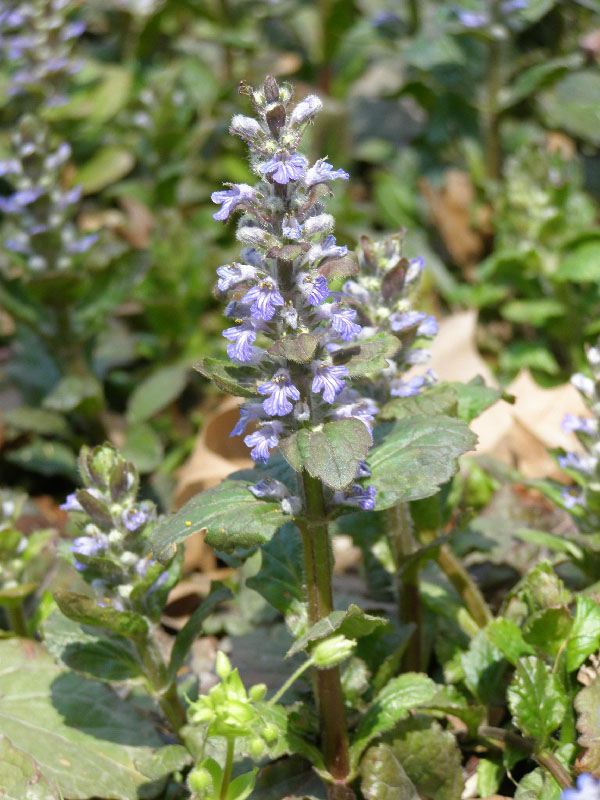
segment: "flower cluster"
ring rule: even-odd
[[[240,385],[259,396],[243,404],[240,419],[231,435],[242,435],[251,421],[255,429],[244,436],[254,461],[266,462],[280,440],[302,427],[314,427],[341,417],[357,417],[371,430],[373,415],[347,383],[348,368],[339,362],[338,351],[356,341],[362,330],[352,298],[347,293],[330,290],[329,275],[352,274],[356,263],[347,255],[347,247],[338,245],[333,235],[334,218],[323,209],[322,196],[328,193],[331,181],[348,179],[348,175],[322,158],[311,164],[297,149],[306,127],[323,105],[316,96],[309,96],[292,107],[290,89],[269,77],[259,91],[245,87],[258,118],[234,115],[230,130],[249,144],[252,169],[261,180],[257,185],[231,184],[211,196],[220,207],[213,218],[225,222],[234,211],[242,211],[236,238],[244,245],[240,261],[219,267],[217,290],[229,299],[225,314],[232,322],[222,333],[228,341],[227,352],[237,369]],[[348,499],[364,508],[372,508],[374,490],[364,490],[357,484],[349,489]]]
[[[475,10],[456,8],[454,11],[459,21],[464,27],[472,29],[480,29],[488,27],[494,23],[493,16],[489,10]],[[503,22],[510,25],[510,17],[516,12],[529,6],[528,0],[503,0],[498,5],[498,22]]]
[[[578,777],[576,783],[576,788],[568,788],[564,790],[561,795],[561,800],[600,800],[600,782],[591,775],[586,773]]]
[[[571,383],[579,390],[591,412],[590,416],[565,415],[561,427],[565,433],[575,433],[583,448],[583,453],[567,452],[558,457],[560,466],[575,480],[576,486],[563,489],[562,496],[565,507],[575,512],[579,506],[580,512],[586,512],[578,520],[578,525],[596,530],[600,522],[600,346],[587,348],[587,359],[592,377],[579,373],[572,376]]]
[[[22,118],[13,136],[14,157],[0,162],[0,174],[11,182],[15,190],[10,196],[0,198],[0,209],[7,217],[7,233],[3,243],[29,276],[45,272],[62,271],[71,268],[77,256],[87,251],[98,238],[95,234],[80,236],[73,220],[81,195],[81,188],[63,189],[60,182],[60,175],[71,154],[71,147],[66,142],[53,147],[50,142],[50,132],[37,118],[27,115]]]
[[[76,568],[93,589],[102,606],[110,606],[119,611],[137,610],[147,613],[152,603],[152,595],[167,588],[168,571],[148,554],[146,540],[156,518],[156,508],[151,501],[135,502],[139,479],[135,467],[120,456],[112,446],[104,445],[93,450],[84,447],[78,460],[84,487],[69,495],[61,508],[69,512],[81,533],[70,546]]]
[[[419,345],[435,336],[439,328],[434,317],[415,309],[412,302],[424,267],[423,258],[406,259],[402,255],[402,234],[396,234],[376,242],[365,236],[361,238],[358,254],[360,274],[345,283],[343,291],[355,301],[362,329],[356,340],[368,337],[379,331],[384,331],[395,336],[401,345],[393,358],[388,359],[388,366],[371,386],[372,395],[379,402],[385,402],[391,397],[406,397],[417,394],[437,380],[435,375],[431,370],[407,378],[405,373],[415,366],[426,364],[430,357],[429,351]]]
[[[48,106],[59,105],[65,102],[64,86],[69,77],[80,68],[79,62],[73,58],[72,50],[75,41],[83,33],[85,26],[82,21],[68,19],[71,12],[78,5],[72,0],[27,0],[19,2],[3,2],[0,8],[0,52],[13,69],[10,79],[9,96],[27,95],[30,100],[35,99]]]

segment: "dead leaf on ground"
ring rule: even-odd
[[[469,267],[477,263],[484,254],[489,225],[489,213],[483,209],[474,215],[476,197],[473,183],[467,173],[457,169],[448,169],[445,174],[444,184],[442,188],[434,187],[426,178],[420,179],[419,188],[428,205],[431,218],[453,260],[461,266]]]
[[[582,449],[575,437],[564,434],[561,428],[561,421],[567,413],[582,415],[589,413],[578,391],[569,383],[549,389],[542,388],[533,379],[528,370],[522,370],[506,390],[516,397],[514,406],[500,400],[474,421],[471,426],[479,441],[476,452],[490,454],[518,469],[527,477],[550,477],[565,480],[565,476],[548,453],[549,449],[560,447],[576,451]],[[453,315],[441,321],[439,333],[432,345],[432,368],[442,380],[467,382],[479,373],[488,385],[497,385],[491,372],[478,352],[475,344],[476,338],[477,314],[473,310]]]

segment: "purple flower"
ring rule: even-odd
[[[283,184],[297,180],[302,177],[307,161],[305,157],[299,154],[292,153],[284,149],[279,151],[267,162],[260,167],[260,171],[266,175],[270,174],[272,178],[276,183]]]
[[[268,461],[271,448],[277,447],[279,441],[279,437],[282,433],[284,429],[283,424],[275,420],[267,423],[262,423],[260,429],[245,437],[244,441],[247,446],[252,448],[250,455],[255,462],[261,461],[265,463]]]
[[[82,536],[75,539],[72,543],[70,547],[71,552],[75,555],[75,566],[80,571],[86,568],[86,564],[77,561],[76,555],[88,556],[88,557],[100,555],[108,548],[108,538],[103,534],[96,536]]]
[[[266,414],[270,416],[284,416],[290,413],[293,408],[292,404],[288,398],[296,402],[301,398],[298,390],[291,382],[287,374],[283,373],[279,373],[267,382],[259,385],[257,391],[263,395],[271,395],[268,399],[264,400],[262,404]]]
[[[336,245],[336,241],[334,236],[330,234],[326,236],[324,240],[312,246],[307,254],[307,260],[312,264],[324,258],[331,257],[341,257],[347,254],[348,250],[347,246],[340,246]]]
[[[425,312],[411,310],[407,312],[394,312],[390,317],[390,326],[393,331],[398,332],[408,330],[413,328],[420,324],[427,316]]]
[[[597,419],[586,417],[581,417],[571,414],[566,414],[561,423],[561,427],[564,433],[568,434],[578,431],[591,436],[597,433]]]
[[[223,331],[222,335],[233,343],[227,345],[227,353],[231,359],[237,359],[240,361],[248,361],[252,359],[253,355],[253,349],[252,344],[256,339],[256,335],[254,327],[251,321],[246,321],[237,326],[231,327]]]
[[[349,174],[341,169],[334,170],[332,165],[323,159],[319,159],[314,165],[307,170],[305,177],[305,184],[310,187],[314,185],[332,180],[338,179],[349,180]]]
[[[124,511],[121,518],[124,525],[130,532],[136,531],[148,522],[152,515],[152,511],[144,508],[131,508]]]
[[[347,280],[343,287],[343,292],[350,297],[365,305],[368,305],[371,299],[369,291],[357,282],[353,280]]]
[[[79,254],[87,252],[99,238],[99,234],[89,234],[89,235],[72,240],[71,242],[65,243],[65,251],[70,254]]]
[[[26,206],[36,201],[45,191],[41,188],[37,187],[23,190],[16,192],[9,197],[0,197],[0,210],[8,214],[14,214],[18,213]]]
[[[344,418],[355,418],[360,420],[367,428],[371,433],[373,423],[378,410],[378,406],[376,402],[369,398],[361,398],[353,402],[344,404],[335,409],[333,413],[334,417],[339,419]]]
[[[421,390],[426,384],[426,380],[424,376],[418,376],[406,381],[401,379],[397,379],[391,382],[390,387],[390,395],[401,397],[406,397],[419,394]]]
[[[405,279],[405,283],[408,284],[414,281],[420,274],[423,270],[425,266],[424,258],[420,256],[409,260],[409,266],[407,270]]]
[[[455,12],[462,25],[469,28],[477,28],[482,27],[489,22],[489,15],[485,12],[477,12],[465,10],[455,9]]]
[[[354,322],[357,313],[356,310],[344,307],[337,304],[333,304],[329,307],[325,306],[324,309],[331,320],[332,327],[344,341],[351,341],[361,332],[361,326]]]
[[[360,461],[357,470],[356,478],[359,479],[371,476],[371,471],[369,467],[365,461]]]
[[[218,221],[223,221],[227,220],[230,214],[239,206],[252,201],[255,197],[255,193],[253,188],[246,184],[225,184],[230,186],[230,189],[213,192],[210,199],[217,204],[222,204],[221,209],[213,214],[213,218]]]
[[[596,467],[598,462],[596,457],[586,454],[578,454],[571,452],[567,452],[564,456],[562,455],[558,457],[558,463],[562,469],[570,469],[587,474],[592,474]]]
[[[334,502],[349,505],[357,506],[364,510],[371,510],[375,507],[376,490],[374,486],[368,486],[364,488],[357,484],[353,484],[343,492],[334,492]]]
[[[323,392],[323,400],[328,403],[333,403],[336,397],[345,387],[345,382],[342,378],[348,375],[348,371],[347,367],[338,365],[315,364],[313,367],[314,371],[314,376],[311,388],[314,393]]]
[[[318,276],[314,277],[310,275],[305,275],[299,279],[300,288],[309,304],[314,306],[319,305],[329,296],[329,290],[326,279],[322,276]]]
[[[274,315],[276,310],[275,306],[283,306],[284,300],[277,287],[271,280],[266,279],[257,285],[251,288],[242,298],[242,303],[251,304],[251,313],[253,317],[266,321],[271,320]]]
[[[596,780],[592,775],[585,773],[578,776],[576,783],[576,788],[570,788],[564,789],[561,795],[561,800],[600,800],[600,781]]]
[[[228,436],[231,437],[241,435],[245,430],[250,421],[260,418],[263,414],[262,403],[251,402],[240,405],[240,418]]]
[[[225,292],[234,286],[243,281],[255,279],[257,275],[257,271],[255,267],[248,264],[243,264],[236,263],[229,265],[224,265],[218,268],[216,272],[219,277],[217,283],[218,291]]]
[[[17,159],[9,159],[5,160],[0,160],[0,177],[12,174],[18,174],[21,170],[21,165]]]
[[[583,394],[589,398],[593,398],[595,390],[595,382],[590,378],[580,373],[575,373],[570,380],[571,384]]]
[[[419,326],[417,330],[417,335],[422,336],[435,336],[438,331],[438,324],[436,320],[433,316],[427,316]]]
[[[282,224],[282,232],[285,237],[294,240],[300,239],[302,236],[302,229],[298,221],[294,216],[286,215]]]
[[[561,490],[561,495],[565,509],[571,509],[578,505],[585,506],[583,495],[581,492],[571,487],[566,487]]]
[[[267,498],[280,500],[290,495],[290,493],[287,487],[281,482],[271,478],[264,478],[254,485],[248,486],[249,491],[256,497],[259,498],[267,497]]]
[[[316,115],[322,109],[322,101],[315,95],[309,95],[294,107],[289,119],[289,124],[292,126],[302,123]]]

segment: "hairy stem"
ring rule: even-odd
[[[399,621],[403,624],[415,623],[415,630],[410,639],[403,661],[404,669],[408,671],[418,671],[421,667],[422,654],[421,649],[421,609],[417,575],[402,573],[401,568],[405,559],[415,552],[416,546],[413,534],[412,522],[408,504],[404,503],[390,508],[387,513],[388,525],[388,538],[396,570],[396,585],[398,612]]]
[[[448,545],[444,544],[439,548],[438,563],[460,595],[468,610],[475,621],[480,627],[485,627],[488,622],[492,620],[493,616],[479,588],[466,569]]]
[[[226,800],[228,790],[231,780],[232,772],[233,768],[234,754],[235,739],[231,737],[227,739],[227,744],[226,761],[224,769],[222,782],[219,796],[219,800]]]
[[[314,625],[333,611],[332,586],[332,557],[325,515],[323,489],[320,481],[303,471],[302,482],[307,520],[301,527],[304,555],[306,590],[310,623]],[[335,780],[343,785],[350,771],[347,726],[339,668],[315,670],[316,699],[321,725],[324,758],[326,767]],[[345,787],[346,795],[334,794],[338,789],[332,785],[329,794],[330,799],[344,796],[352,799],[353,793]]]
[[[7,607],[6,611],[11,629],[18,636],[23,637],[27,637],[28,635],[26,622],[21,602],[19,604],[12,607]]]
[[[508,731],[504,729],[485,725],[480,725],[477,731],[481,737],[498,740],[517,748],[531,756],[537,763],[549,772],[563,789],[568,788],[572,785],[572,780],[568,772],[565,768],[558,760],[554,754],[548,751],[542,751],[540,754],[535,752],[533,742],[522,737],[514,731]]]
[[[494,181],[499,180],[501,169],[500,116],[499,102],[499,94],[502,87],[502,42],[492,37],[488,44],[488,53],[485,80],[485,94],[482,120],[486,174],[488,179]],[[493,21],[497,23],[499,0],[492,0],[491,5]]]
[[[146,678],[152,695],[157,701],[166,718],[177,735],[186,722],[186,714],[178,695],[175,682],[168,682],[166,668],[157,646],[150,634],[144,640],[137,643],[137,650],[143,665]]]

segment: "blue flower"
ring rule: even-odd
[[[257,498],[262,498],[266,497],[272,499],[276,499],[280,500],[290,495],[290,493],[287,487],[281,482],[271,478],[264,478],[254,485],[248,486],[249,491]]]
[[[224,265],[218,268],[216,272],[219,277],[217,283],[218,291],[225,292],[234,286],[243,281],[255,279],[257,275],[257,270],[253,265],[235,263],[230,265]]]
[[[227,353],[231,359],[236,359],[240,361],[250,361],[253,357],[253,349],[252,344],[256,339],[256,335],[254,325],[249,320],[236,326],[224,330],[222,335],[233,343],[227,346]]]
[[[77,499],[75,491],[67,496],[65,502],[59,506],[60,509],[66,511],[83,511],[83,508]]]
[[[19,214],[23,208],[31,204],[44,194],[44,189],[37,187],[30,188],[18,191],[9,197],[0,197],[0,210],[8,214]]]
[[[579,454],[572,452],[567,452],[564,456],[562,455],[558,457],[559,466],[563,469],[571,469],[586,474],[591,475],[597,466],[598,458],[588,454]]]
[[[304,181],[307,186],[311,186],[332,180],[338,179],[349,180],[349,174],[341,169],[334,170],[332,165],[323,159],[319,159],[314,165],[307,170]]]
[[[310,119],[318,113],[322,107],[322,101],[315,95],[309,95],[298,103],[294,108],[289,118],[289,125],[294,126],[300,124]]]
[[[291,181],[295,181],[302,177],[304,169],[308,162],[304,156],[295,153],[291,153],[284,149],[279,151],[267,162],[260,167],[260,171],[266,175],[270,175],[275,182],[281,184],[286,184]]]
[[[224,221],[228,219],[229,215],[241,205],[251,202],[255,199],[255,193],[253,188],[246,184],[228,184],[231,189],[218,191],[211,193],[211,200],[217,204],[222,204],[221,209],[213,214],[213,218],[218,221]]]
[[[240,406],[240,418],[228,436],[231,437],[241,435],[245,430],[249,422],[263,416],[263,412],[262,403],[252,402],[248,402]]]
[[[72,543],[70,547],[71,552],[76,556],[81,555],[90,557],[100,555],[108,548],[108,541],[105,535],[102,534],[97,536],[82,536],[75,539]],[[84,570],[86,565],[80,562],[75,559],[75,565],[78,570]]]
[[[276,306],[284,306],[284,300],[277,287],[271,280],[265,279],[257,285],[253,287],[242,297],[241,302],[250,305],[251,303],[251,313],[254,318],[266,321],[271,320],[274,315],[276,310]]]
[[[314,264],[315,262],[328,257],[341,257],[347,254],[348,250],[347,246],[340,246],[336,245],[336,241],[334,236],[330,234],[326,236],[324,240],[312,246],[307,254],[307,259],[309,263]]]
[[[576,788],[570,788],[564,789],[561,795],[561,800],[600,800],[600,781],[596,780],[592,775],[585,773],[577,777]]]
[[[575,373],[570,380],[571,384],[587,397],[591,399],[593,398],[595,391],[595,382],[590,378],[580,373]]]
[[[583,493],[580,491],[571,487],[566,487],[561,490],[561,495],[565,509],[571,509],[578,505],[584,506],[585,504]]]
[[[270,454],[270,449],[278,446],[279,438],[284,429],[282,424],[277,421],[272,421],[267,423],[263,423],[259,429],[253,433],[245,437],[244,441],[247,446],[252,448],[250,455],[255,462],[261,461],[265,463],[268,461]]]
[[[353,484],[343,492],[334,492],[334,502],[349,505],[357,506],[364,510],[371,510],[375,507],[376,491],[375,486],[368,486],[364,488],[357,484]]]
[[[333,304],[329,307],[323,307],[330,318],[332,327],[344,341],[352,341],[362,330],[361,326],[353,321],[357,314],[356,310],[344,307],[337,304]]]
[[[435,336],[438,331],[438,324],[436,320],[433,316],[427,316],[419,326],[417,330],[417,335],[422,336]]]
[[[302,238],[302,229],[298,221],[294,216],[286,215],[284,218],[282,225],[282,232],[285,237],[289,239],[296,240]]]
[[[122,514],[121,518],[124,525],[130,532],[136,531],[148,522],[153,515],[153,510],[138,507],[125,510]]]
[[[427,316],[425,312],[412,310],[405,312],[394,312],[389,319],[391,329],[396,332],[408,330],[413,328],[420,324]]]
[[[409,380],[396,379],[390,383],[390,395],[401,397],[406,397],[419,394],[421,390],[426,384],[426,380],[424,376],[417,376]]]
[[[323,400],[328,403],[333,403],[336,397],[345,387],[345,382],[342,378],[348,375],[348,370],[346,366],[334,365],[315,364],[313,367],[314,371],[314,376],[311,388],[314,393],[323,392]]]
[[[317,276],[305,275],[300,278],[299,282],[301,291],[305,294],[306,299],[308,303],[315,306],[321,304],[329,295],[329,290],[326,279],[322,276]]]
[[[333,416],[338,419],[347,418],[355,418],[363,422],[369,431],[372,432],[373,423],[378,410],[378,405],[374,400],[364,397],[353,402],[338,406],[333,412]]]
[[[298,390],[291,382],[288,375],[281,372],[265,383],[259,385],[257,391],[263,395],[270,395],[270,397],[262,402],[264,412],[270,416],[284,416],[288,414],[292,411],[293,407],[288,398],[296,402],[301,398]]]
[[[566,414],[561,423],[562,431],[567,434],[578,431],[591,436],[597,433],[598,424],[596,419],[587,417],[581,417],[571,414]]]

